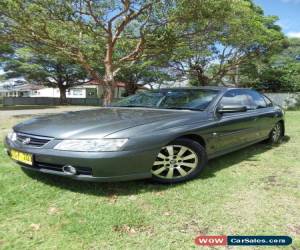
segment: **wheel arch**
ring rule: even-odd
[[[197,142],[202,146],[205,148],[206,148],[206,143],[203,137],[199,135],[195,134],[185,134],[187,135],[183,135],[176,138],[177,139],[186,138]]]
[[[286,135],[285,134],[285,124],[284,120],[279,120],[278,122],[282,124],[282,136]]]

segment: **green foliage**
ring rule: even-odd
[[[33,50],[46,52],[46,54],[55,54],[59,56],[71,58],[78,57],[78,51],[82,51],[82,53],[90,63],[95,63],[94,60],[104,54],[103,48],[104,42],[103,32],[98,29],[94,32],[89,29],[88,24],[90,21],[85,25],[80,21],[83,17],[79,15],[72,9],[72,4],[76,4],[77,1],[63,1],[65,2],[51,0],[25,1],[9,1],[8,0],[0,2],[0,13],[4,20],[4,27],[2,30],[2,40],[17,43],[29,46]]]
[[[27,1],[13,1],[5,0],[0,3],[1,14],[4,18],[4,25],[5,27],[2,31],[3,39],[28,45],[35,49],[41,50],[46,49],[48,53],[54,53],[63,56],[71,57],[80,63],[84,63],[97,69],[99,63],[103,64],[105,60],[106,52],[109,36],[114,34],[107,34],[106,30],[111,27],[111,32],[116,32],[122,22],[123,15],[111,21],[110,18],[117,12],[122,11],[122,1],[74,1],[70,0],[64,1],[47,0]],[[119,37],[116,46],[116,50],[113,55],[115,69],[122,64],[118,60],[129,54],[135,48],[140,36],[139,27],[146,20],[147,13],[139,16],[130,23],[124,28],[123,35]],[[124,13],[133,12],[134,7],[136,9],[147,4],[145,1],[132,1],[131,6],[129,10]]]
[[[7,61],[4,67],[5,75],[8,78],[18,77],[22,76],[30,82],[34,82],[45,85],[53,87],[57,87],[61,84],[68,88],[74,85],[78,85],[82,81],[84,81],[86,77],[86,73],[78,65],[64,59],[51,57],[50,55],[37,54],[28,48],[24,47],[16,50],[11,59]]]
[[[172,65],[178,69],[188,74],[193,83],[198,82],[198,85],[206,85],[210,83],[219,83],[223,81],[225,76],[235,70],[236,67],[251,60],[263,57],[267,57],[278,51],[283,46],[284,38],[279,27],[275,23],[277,18],[273,16],[264,16],[262,10],[250,1],[238,0],[220,0],[214,1],[204,0],[196,0],[194,1],[178,1],[178,6],[174,13],[174,17],[178,20],[174,27],[174,31],[177,35],[177,41],[178,45],[175,53],[171,60]]]
[[[139,59],[147,47],[150,52],[157,52],[153,46],[158,44],[152,41],[148,47],[147,43],[156,31],[162,34],[161,29],[156,29],[163,24],[158,17],[162,16],[160,9],[164,9],[162,1],[120,0],[109,1],[73,0],[60,1],[52,0],[37,0],[33,1],[27,0],[2,0],[0,4],[1,26],[0,39],[11,43],[15,43],[27,46],[40,53],[53,55],[60,58],[66,58],[80,64],[92,78],[100,84],[104,82],[104,104],[109,104],[113,96],[114,84],[114,78],[122,68]],[[161,36],[153,36],[158,38]]]
[[[14,50],[10,47],[9,49],[1,50],[4,52],[0,56],[5,63],[3,65],[4,72],[3,77],[7,79],[18,77],[24,77],[28,82],[33,83],[40,84],[60,89],[61,101],[65,103],[66,94],[66,90],[72,86],[79,85],[85,82],[87,78],[86,72],[77,64],[71,61],[61,58],[39,53],[27,47],[21,47]]]
[[[243,66],[241,73],[243,75],[242,84],[245,86],[251,86],[261,90],[268,91],[276,92],[283,91],[300,91],[300,61],[297,59],[300,54],[300,39],[292,38],[289,42],[286,47],[282,52],[277,54],[266,60],[260,61],[254,61],[248,64]]]
[[[0,5],[0,39],[8,44],[28,47],[37,54],[50,55],[56,58],[62,58],[80,65],[90,77],[99,82],[105,82],[105,88],[112,89],[114,78],[131,81],[138,76],[146,82],[150,79],[156,79],[160,82],[169,77],[161,67],[171,66],[183,75],[189,78],[191,84],[200,85],[227,83],[238,84],[244,79],[244,75],[239,76],[239,71],[245,68],[254,61],[266,60],[280,51],[286,42],[280,28],[276,23],[278,17],[272,16],[265,16],[262,9],[257,6],[250,0],[163,0],[159,1],[123,0],[106,1],[74,0],[59,1],[53,0],[1,0]],[[141,78],[141,71],[146,76]],[[293,72],[298,71],[295,66]]]
[[[138,85],[143,86],[150,86],[150,88],[157,87],[166,82],[175,80],[176,76],[171,73],[169,69],[150,60],[140,63],[136,63],[127,67],[122,68],[116,78],[118,80],[127,83],[126,89],[125,96],[132,94],[138,89]]]

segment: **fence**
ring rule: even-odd
[[[3,97],[3,106],[24,105],[59,105],[59,98],[39,97]],[[300,92],[296,93],[266,93],[266,97],[267,96],[275,103],[285,108],[291,108],[300,107]],[[90,105],[101,106],[101,100],[97,98],[67,98],[67,103],[71,105]]]
[[[300,92],[296,92],[294,93],[265,93],[265,95],[271,99],[274,103],[279,105],[286,109],[300,107]]]
[[[58,105],[61,103],[60,102],[59,98],[41,97],[4,97],[3,100],[3,106],[24,105]],[[98,98],[67,98],[67,104],[74,105],[86,105],[97,106],[101,105],[101,100]]]

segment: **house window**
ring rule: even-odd
[[[76,96],[82,95],[82,89],[74,89],[73,91],[73,95]]]

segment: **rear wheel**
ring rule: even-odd
[[[283,126],[281,122],[276,123],[275,125],[271,131],[269,135],[269,143],[273,144],[277,144],[281,142],[283,135]]]
[[[186,181],[191,179],[197,176],[205,166],[207,162],[207,158],[205,150],[203,146],[196,142],[190,139],[185,138],[177,139],[168,145],[163,147],[160,151],[153,165],[152,170],[152,175],[154,180],[161,183],[177,183]]]

